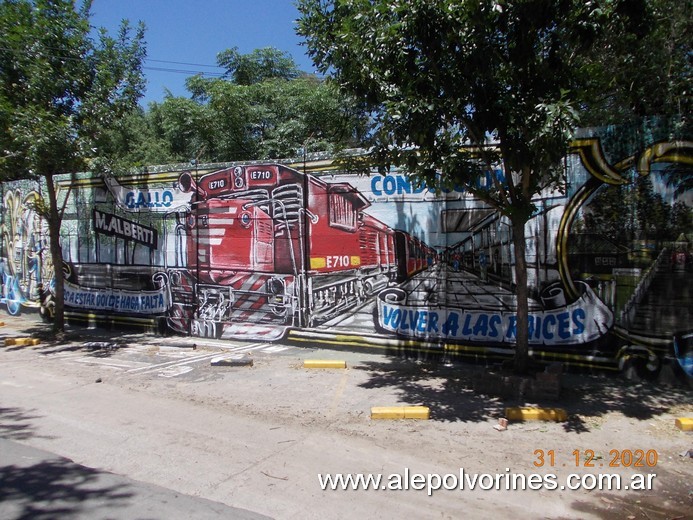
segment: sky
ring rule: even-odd
[[[243,55],[261,47],[274,47],[291,55],[301,70],[314,73],[314,68],[304,46],[299,45],[302,39],[295,34],[295,22],[299,14],[292,0],[93,0],[91,22],[93,26],[106,28],[109,34],[115,36],[122,20],[127,18],[134,27],[141,20],[146,26],[145,40],[147,47],[147,56],[143,71],[147,80],[147,90],[140,104],[146,107],[149,102],[162,101],[167,88],[174,96],[189,96],[184,85],[186,78],[200,72],[210,77],[217,77],[224,70],[215,66],[217,53],[236,46]]]

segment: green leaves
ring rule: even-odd
[[[205,161],[229,161],[295,157],[309,151],[332,151],[357,145],[359,137],[364,130],[366,117],[359,103],[341,94],[332,82],[323,81],[312,75],[299,73],[292,59],[277,49],[260,49],[243,56],[235,48],[220,53],[219,62],[228,68],[230,79],[208,79],[197,76],[189,78],[186,84],[193,98],[169,97],[162,103],[152,105],[146,117],[155,136],[168,144],[172,161],[186,161],[204,151],[199,159]]]
[[[605,52],[624,59],[629,51],[620,43],[650,33],[643,21],[659,22],[649,16],[653,6],[673,0],[547,0],[461,2],[450,0],[342,0],[299,0],[298,33],[306,38],[309,53],[320,70],[332,72],[342,90],[363,100],[376,115],[373,147],[380,152],[376,159],[408,166],[415,175],[429,175],[432,168],[474,189],[474,176],[498,165],[492,163],[501,159],[507,173],[505,186],[494,185],[487,194],[501,211],[530,199],[544,189],[561,187],[560,161],[579,122],[604,93],[624,91],[625,80],[610,88],[608,65],[600,56]],[[489,138],[496,141],[502,157],[482,153],[476,158],[485,164],[479,173],[472,170],[463,174],[455,167],[455,154],[461,155],[460,164],[467,163],[466,145],[484,146]]]
[[[132,37],[127,24],[123,24],[117,37],[111,38],[102,30],[98,35],[98,42],[92,39],[89,21],[89,2],[85,2],[78,12],[71,0],[17,0],[0,3],[0,104],[3,108],[0,142],[5,154],[15,160],[0,162],[0,175],[7,177],[39,174],[44,175],[79,170],[88,158],[101,151],[110,126],[135,106],[144,86],[140,68],[145,55],[143,43],[144,28],[140,26]]]
[[[217,56],[218,66],[226,68],[226,73],[233,83],[240,85],[251,85],[274,79],[281,79],[288,80],[296,78],[301,74],[290,54],[271,47],[256,49],[249,54],[240,54],[237,47],[220,52]]]

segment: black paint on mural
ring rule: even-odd
[[[95,209],[93,211],[93,223],[95,231],[102,234],[113,236],[137,242],[153,249],[157,249],[158,239],[158,235],[156,230],[149,228],[128,220],[109,213],[105,213]]]

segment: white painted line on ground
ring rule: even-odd
[[[105,359],[90,357],[83,357],[73,360],[76,362],[86,364],[98,365],[127,370],[137,369],[138,366],[144,368],[143,364],[149,366],[149,364],[134,361]]]
[[[157,349],[155,356],[170,360],[159,363],[150,363],[119,358],[104,358],[91,355],[84,355],[84,351],[50,354],[48,358],[73,361],[79,363],[111,368],[135,374],[157,372],[160,377],[172,378],[193,371],[191,364],[210,360],[221,357],[228,357],[233,358],[252,351],[260,351],[268,353],[276,353],[288,350],[293,347],[271,344],[266,342],[256,343],[248,345],[244,344],[232,347],[225,347],[218,344],[219,343],[198,343],[198,348],[204,346],[213,347],[220,349],[215,352],[200,353],[200,350],[182,349],[175,347],[158,347],[149,345],[135,344],[129,346],[111,350],[111,354],[131,354],[154,353],[152,349]]]
[[[291,348],[292,347],[280,346],[271,346],[261,349],[264,352],[275,353],[287,350]]]
[[[146,371],[154,371],[158,369],[170,366],[187,364],[188,363],[193,363],[206,360],[218,355],[218,353],[207,353],[209,354],[199,355],[195,357],[190,357],[184,360],[177,360],[156,364],[151,364],[146,367],[136,368],[127,371],[129,373],[139,372]]]
[[[198,346],[205,346],[209,347],[218,348],[225,351],[237,352],[241,352],[253,350],[262,348],[269,345],[267,342],[257,343],[249,345],[240,345],[233,347],[229,347],[225,346],[222,342],[214,343],[208,342],[206,343],[198,343]]]
[[[163,370],[159,371],[158,376],[161,377],[170,378],[179,376],[189,372],[193,370],[193,367],[188,365],[183,365],[181,366],[175,366],[169,367]]]
[[[63,353],[59,353],[51,354],[53,353],[45,354],[47,359],[60,359],[58,360],[69,359],[80,358],[84,357],[84,352],[65,352]]]
[[[193,356],[197,353],[189,352],[158,352],[156,357],[166,358],[181,359],[185,359]]]

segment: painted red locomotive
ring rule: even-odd
[[[203,175],[197,180],[191,172],[183,172],[178,183],[182,191],[195,191],[191,209],[179,222],[180,248],[178,255],[186,259],[185,269],[169,269],[172,305],[168,323],[175,331],[215,337],[248,336],[260,337],[282,329],[271,326],[311,326],[325,322],[360,304],[379,290],[426,267],[436,254],[420,241],[401,231],[396,231],[362,210],[370,204],[363,195],[348,183],[327,183],[316,177],[278,164],[255,164],[228,168]]]

